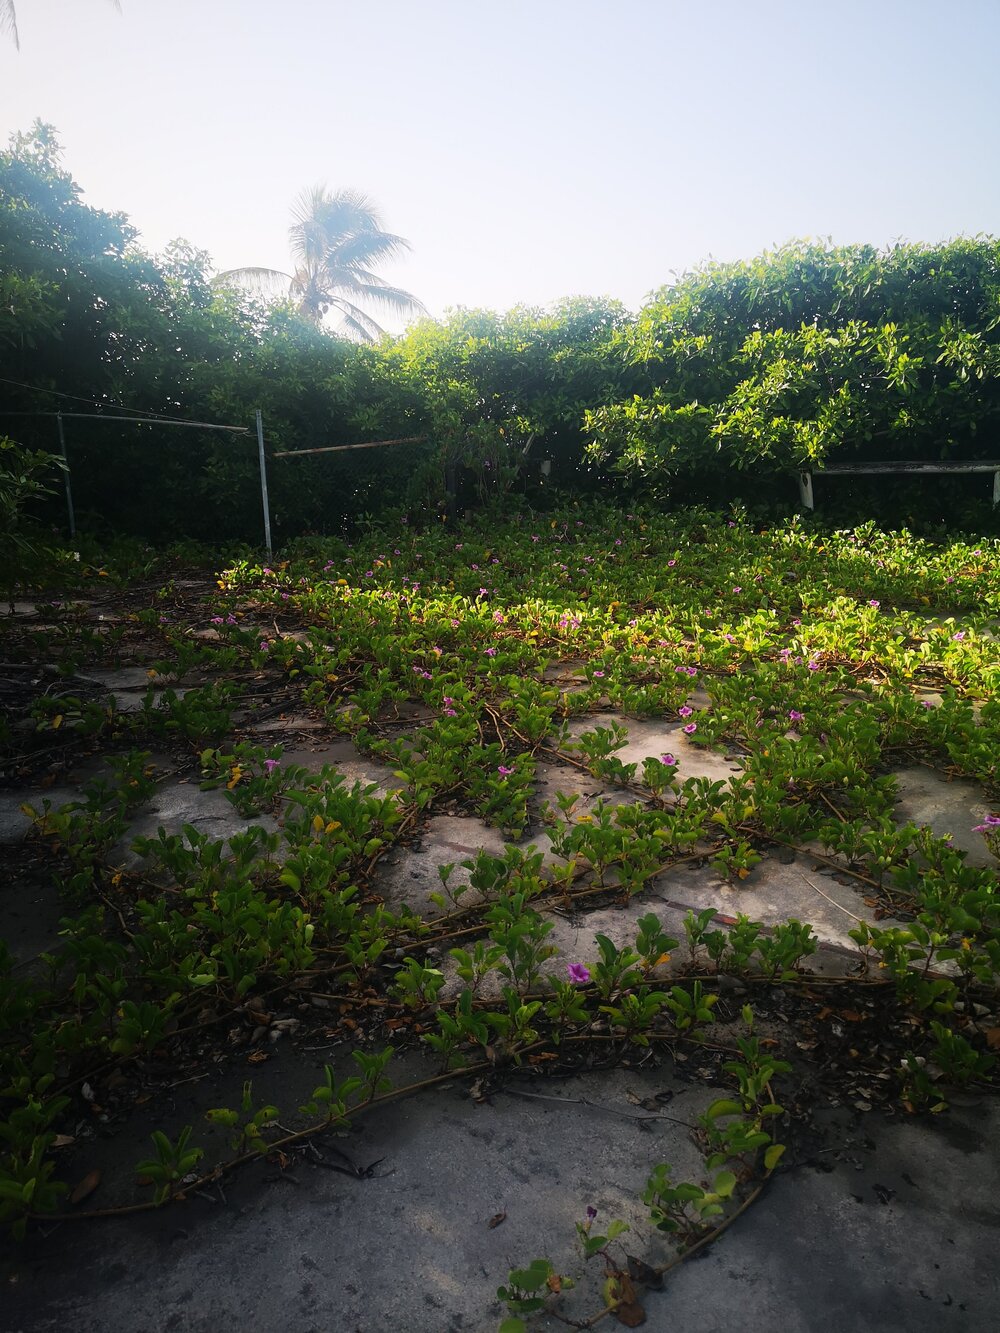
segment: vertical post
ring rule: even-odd
[[[272,552],[272,546],[270,516],[267,482],[261,409],[256,409],[256,423],[259,457],[259,465],[266,551],[270,558]]]
[[[993,508],[1000,507],[1000,470],[993,472]]]
[[[456,514],[456,506],[457,488],[455,463],[448,461],[445,466],[446,515],[449,521],[454,521]]]
[[[61,411],[57,415],[57,421],[61,455],[64,465],[64,484],[68,516],[70,538],[75,538],[76,534],[75,514],[72,496],[70,474],[66,450],[63,420]]]
[[[798,478],[800,501],[804,508],[811,511],[814,509],[814,500],[811,471],[799,471]]]

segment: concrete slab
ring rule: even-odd
[[[608,730],[617,725],[627,732],[626,744],[613,755],[625,764],[635,763],[637,767],[635,782],[641,783],[643,762],[647,757],[659,758],[664,753],[673,753],[678,763],[678,777],[681,782],[689,777],[705,777],[712,781],[720,780],[727,783],[740,768],[739,762],[697,742],[683,731],[684,722],[629,718],[619,713],[603,713],[569,720],[568,728],[570,736],[575,740],[584,732],[593,732],[598,726]],[[694,714],[690,721],[698,721]]]
[[[950,780],[929,767],[913,767],[893,771],[898,784],[897,818],[901,822],[911,821],[930,828],[939,836],[951,836],[956,848],[966,853],[966,860],[969,865],[997,869],[998,861],[989,851],[981,834],[972,831],[975,826],[984,822],[985,816],[998,808],[995,802],[991,803],[980,784],[961,779]]]
[[[495,1294],[510,1268],[541,1256],[580,1281],[555,1307],[566,1318],[582,1320],[602,1309],[600,1260],[584,1270],[574,1230],[590,1205],[598,1210],[595,1228],[617,1217],[631,1225],[622,1248],[652,1264],[665,1263],[672,1249],[650,1226],[639,1196],[655,1163],[670,1162],[677,1179],[702,1179],[703,1169],[687,1128],[719,1088],[685,1088],[668,1070],[647,1068],[578,1076],[554,1085],[514,1077],[488,1103],[476,1104],[461,1086],[448,1086],[373,1112],[336,1143],[361,1164],[382,1158],[367,1181],[320,1169],[299,1155],[284,1174],[264,1163],[227,1182],[224,1201],[199,1198],[149,1214],[36,1236],[19,1253],[5,1253],[4,1326],[17,1333],[228,1333],[251,1328],[257,1333],[375,1333],[402,1328],[417,1333],[493,1333],[504,1314]],[[839,1327],[871,1333],[949,1330],[993,1333],[1000,1283],[994,1257],[1000,1234],[1000,1161],[993,1148],[1000,1126],[996,1101],[927,1122],[886,1123],[878,1117],[829,1113],[816,1156],[804,1155],[700,1258],[668,1273],[663,1291],[642,1293],[648,1329],[739,1328],[758,1333],[780,1328],[805,1333]],[[529,1327],[548,1331],[567,1326],[542,1314]]]
[[[162,827],[168,834],[181,834],[185,824],[193,825],[199,832],[214,840],[228,839],[256,824],[271,832],[276,831],[277,823],[273,817],[263,814],[248,820],[242,817],[226,798],[223,789],[204,791],[194,782],[168,782],[161,785],[152,799],[138,814],[132,823],[126,836],[109,853],[110,863],[130,869],[143,863],[132,849],[132,841],[139,837],[155,838]]]
[[[787,865],[770,856],[764,858],[744,881],[728,884],[709,866],[687,863],[670,869],[651,883],[650,899],[682,904],[697,911],[710,907],[727,916],[743,914],[769,928],[792,919],[811,924],[818,939],[854,954],[858,948],[847,933],[861,921],[875,922],[874,909],[864,902],[863,886],[841,881],[828,867],[817,868],[807,857],[798,856]],[[878,920],[884,928],[903,924],[886,916]]]
[[[32,828],[32,818],[21,809],[25,805],[29,805],[40,811],[43,807],[43,800],[48,800],[52,808],[56,809],[72,801],[80,799],[80,791],[77,787],[54,786],[46,789],[36,788],[0,791],[0,845],[22,842]]]

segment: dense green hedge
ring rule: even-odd
[[[252,426],[254,409],[263,410],[268,452],[418,435],[422,444],[271,462],[269,481],[277,536],[339,530],[366,515],[398,509],[425,520],[446,511],[446,482],[460,511],[518,489],[541,507],[550,495],[618,488],[681,503],[742,502],[766,510],[794,505],[793,468],[858,458],[984,458],[1000,448],[1000,243],[990,238],[876,249],[795,243],[745,263],[706,266],[658,292],[636,317],[612,301],[576,299],[547,310],[465,311],[417,324],[402,338],[362,347],[319,332],[290,311],[212,287],[209,256],[182,241],[154,261],[139,248],[126,216],[89,208],[61,162],[52,130],[38,126],[0,155],[0,338],[5,412],[114,411],[112,404],[181,418]],[[67,418],[64,424],[81,528],[124,528],[151,537],[257,538],[261,529],[256,437]],[[942,481],[838,482],[818,492],[830,515],[988,521],[989,488],[982,476]],[[5,415],[0,430],[33,449],[58,447],[52,416]]]

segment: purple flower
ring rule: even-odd
[[[492,657],[496,655],[496,648],[491,647],[484,650],[485,655]]]
[[[598,1210],[592,1206],[588,1206],[586,1212],[588,1222],[591,1222],[596,1219]]]
[[[675,559],[672,559],[667,561],[667,567],[670,568],[674,567],[677,563]]]
[[[807,664],[808,669],[811,671],[816,671],[820,669],[820,663],[813,661],[809,661]]]
[[[880,601],[873,599],[869,599],[868,606],[874,609],[878,609],[880,606]]]
[[[792,709],[788,711],[788,716],[791,721],[799,721],[804,718],[804,714],[798,710]]]
[[[964,640],[965,636],[965,632],[960,631],[952,635],[952,641],[960,642]]]
[[[732,594],[738,594],[742,592],[742,586],[737,585],[732,588]]]
[[[1000,831],[1000,815],[991,814],[986,815],[984,823],[974,827],[971,831],[978,832],[988,833]]]
[[[605,672],[600,670],[595,670],[593,673],[594,676],[600,678],[604,677]]]
[[[498,767],[497,771],[500,776],[504,778],[513,774],[516,770],[512,767],[507,767],[501,764]]]
[[[681,717],[690,717],[694,711],[689,705],[683,705],[678,710],[678,715]]]
[[[571,963],[567,965],[567,973],[570,981],[576,984],[584,984],[590,981],[591,975],[588,968],[584,965],[579,963]]]
[[[675,756],[671,753],[665,753],[660,756],[661,763],[666,766],[676,766],[677,762]]]
[[[274,769],[280,765],[280,761],[275,759],[268,758],[264,760],[264,767],[268,775],[273,774]]]
[[[697,730],[697,723],[690,723],[685,726],[682,729],[684,733],[689,735],[694,734]]]
[[[921,702],[922,706],[926,709],[932,709],[934,706],[933,702],[929,700],[922,700]]]

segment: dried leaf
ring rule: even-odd
[[[1000,1049],[1000,1027],[988,1029],[985,1034],[987,1045],[992,1049]]]
[[[70,1135],[60,1134],[53,1139],[51,1146],[53,1148],[60,1148],[72,1145],[76,1141],[74,1136]]]
[[[270,1057],[269,1053],[262,1050],[252,1052],[248,1057],[248,1062],[252,1064],[258,1064],[267,1061]]]
[[[493,1215],[489,1220],[488,1225],[489,1229],[494,1229],[499,1226],[502,1222],[506,1220],[507,1214],[505,1210],[503,1210]]]
[[[644,1324],[646,1320],[646,1314],[642,1306],[636,1300],[618,1304],[614,1311],[615,1316],[619,1323],[626,1327],[633,1328]]]
[[[639,1283],[648,1289],[655,1290],[663,1289],[663,1275],[636,1256],[628,1255],[627,1260],[629,1277],[635,1282]]]
[[[101,1180],[101,1171],[96,1169],[90,1172],[79,1182],[71,1193],[69,1201],[71,1205],[76,1205],[85,1199],[96,1190]]]

